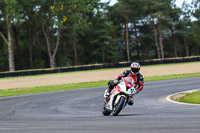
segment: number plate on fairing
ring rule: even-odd
[[[133,87],[128,89],[127,94],[131,94],[129,95],[134,94],[136,93],[136,91],[134,87]]]

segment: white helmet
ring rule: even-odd
[[[136,74],[139,72],[140,68],[140,64],[136,62],[133,62],[130,67],[132,72]]]

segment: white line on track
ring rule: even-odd
[[[192,104],[188,103],[178,102],[173,100],[172,101],[170,97],[171,97],[178,94],[183,93],[190,93],[200,90],[200,88],[198,89],[197,89],[185,91],[180,92],[172,94],[166,97],[166,100],[170,102],[178,104],[191,105],[200,105],[200,104]]]

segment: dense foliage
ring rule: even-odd
[[[200,55],[200,1],[196,0],[189,4],[184,3],[182,8],[177,7],[174,0],[119,0],[114,6],[109,6],[109,3],[103,3],[99,0],[13,0],[0,0],[0,71],[11,71],[27,69],[63,67],[65,66],[102,63],[111,63],[125,61],[143,60],[148,59],[159,58],[178,57],[196,55]]]

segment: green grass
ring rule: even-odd
[[[103,86],[107,86],[107,82],[109,81],[100,81],[98,82],[89,82],[85,83],[69,84],[62,85],[46,86],[33,87],[27,88],[20,88],[5,90],[0,90],[0,97],[4,97],[17,95],[21,95],[37,93],[48,92],[59,91],[68,90],[84,88],[99,87]],[[196,77],[200,76],[200,73],[194,73],[192,74],[188,74],[174,75],[162,76],[148,77],[144,78],[145,82],[152,81],[163,80],[172,79],[181,78],[192,77]]]
[[[195,91],[197,92],[187,93],[186,94],[186,95],[182,97],[177,101],[181,102],[188,103],[196,104],[200,104],[200,91]]]
[[[192,77],[196,77],[200,76],[200,73],[192,73],[188,74],[177,74],[171,75],[161,76],[147,77],[143,79],[147,82],[150,81],[165,80],[172,79],[183,78]]]
[[[50,75],[65,74],[77,73],[81,72],[94,71],[107,71],[115,69],[122,69],[126,70],[124,69],[129,69],[129,67],[123,67],[119,68],[106,68],[102,69],[88,70],[78,71],[70,72],[56,73],[45,74],[33,75],[24,76],[10,77],[0,78],[0,80],[5,79],[10,79],[19,78],[34,77],[45,76]],[[178,63],[159,64],[153,65],[146,65],[141,67],[151,67],[164,66],[177,65],[186,64],[195,63],[199,63],[200,61],[196,61],[192,62]]]
[[[69,84],[61,85],[45,86],[30,87],[26,88],[20,88],[5,90],[0,90],[0,97],[12,96],[17,95],[21,95],[37,93],[48,92],[58,91],[69,90],[83,88],[88,88],[101,86],[105,86],[107,83],[107,81],[100,81],[98,82],[89,82],[85,83]]]

